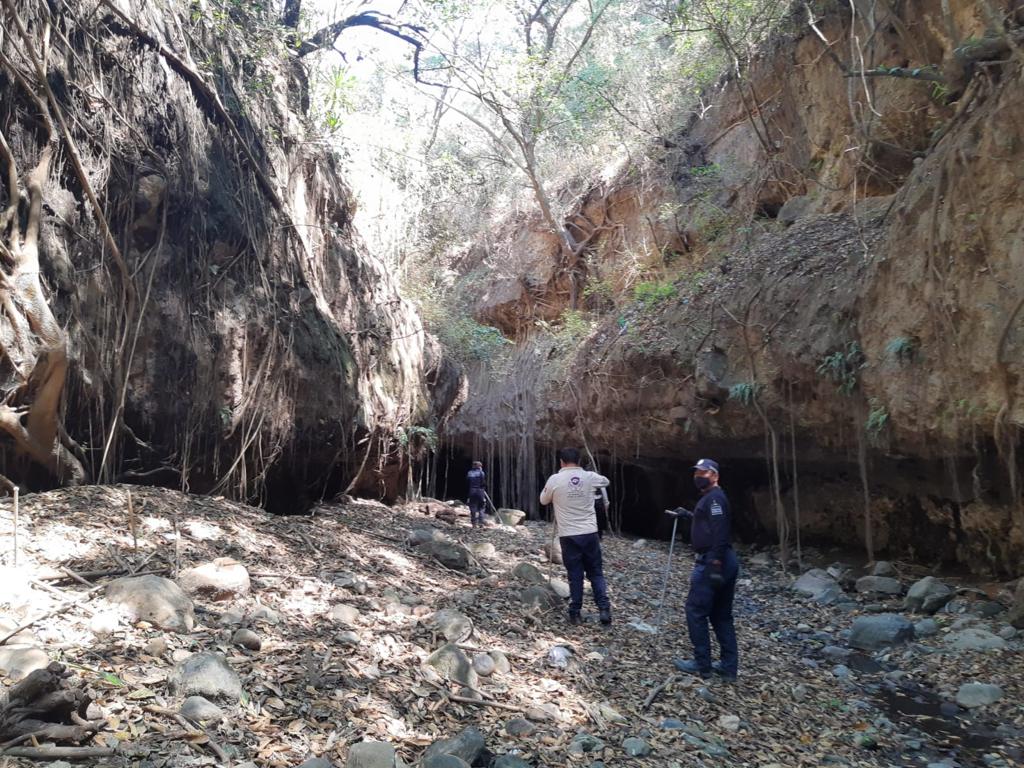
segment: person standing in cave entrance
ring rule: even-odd
[[[739,563],[731,543],[731,512],[726,494],[719,486],[719,465],[711,459],[700,459],[694,467],[694,483],[702,495],[692,514],[691,542],[696,554],[696,561],[691,575],[689,592],[685,608],[688,630],[694,653],[694,659],[679,659],[674,662],[678,670],[706,678],[716,673],[727,680],[735,680],[738,672],[738,649],[733,617],[733,603],[739,568]],[[719,643],[721,661],[712,665],[709,621]],[[676,514],[690,514],[680,508]]]
[[[553,504],[555,522],[570,588],[569,623],[575,625],[580,624],[583,598],[583,580],[585,575],[590,582],[595,603],[599,610],[600,622],[605,625],[611,624],[611,607],[603,572],[601,547],[594,502],[596,489],[607,488],[610,482],[605,476],[582,469],[580,465],[580,452],[574,448],[564,448],[559,451],[560,471],[549,478],[540,494],[540,504]]]
[[[471,469],[467,474],[467,478],[469,490],[468,503],[470,510],[471,523],[473,527],[483,526],[486,506],[485,474],[480,461],[473,461]]]

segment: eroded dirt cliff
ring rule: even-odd
[[[584,443],[619,480],[625,526],[635,528],[686,489],[686,462],[708,453],[722,459],[750,530],[776,530],[779,505],[790,528],[835,541],[864,540],[868,507],[873,549],[906,552],[929,561],[961,561],[976,569],[1019,573],[1024,552],[1020,425],[1024,424],[1024,234],[1021,230],[1024,107],[1017,12],[974,3],[923,2],[902,4],[867,20],[834,3],[794,13],[787,35],[768,45],[743,79],[726,79],[704,99],[710,106],[643,163],[628,164],[588,194],[576,214],[580,228],[602,228],[581,271],[588,287],[579,306],[570,307],[569,276],[556,259],[557,243],[538,223],[510,222],[500,245],[470,252],[464,269],[495,275],[476,306],[476,315],[519,341],[520,349],[506,375],[482,374],[451,431],[467,446],[470,434],[514,454],[529,433],[541,444]],[[566,310],[596,319],[567,342]],[[537,331],[537,319],[556,324],[555,338]],[[547,365],[561,354],[572,355],[568,365]],[[530,504],[528,483],[521,483],[522,504]]]
[[[41,188],[40,260],[52,310],[63,328],[69,363],[60,450],[74,451],[88,480],[122,479],[224,493],[291,511],[345,487],[362,467],[356,490],[393,497],[402,482],[395,435],[414,424],[443,420],[459,382],[382,265],[367,253],[352,225],[355,202],[339,173],[339,165],[306,116],[306,68],[286,47],[281,29],[264,5],[90,0],[72,5],[6,1],[0,49],[0,127],[13,152],[3,171],[27,177],[45,150],[55,153]],[[5,445],[3,472],[15,481],[37,487],[60,481],[13,445]],[[9,392],[31,399],[22,370],[12,363],[5,372]],[[5,202],[27,217],[30,190],[17,182]]]

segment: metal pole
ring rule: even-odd
[[[669,581],[675,538],[679,517],[675,515],[673,526],[669,552],[664,575],[663,588],[659,605],[655,627],[660,633],[662,617]]]

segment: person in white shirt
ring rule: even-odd
[[[564,448],[559,451],[560,471],[549,478],[540,495],[540,504],[553,504],[555,521],[570,588],[569,624],[580,624],[583,595],[584,574],[590,582],[601,623],[607,625],[611,623],[611,609],[602,567],[602,556],[594,503],[595,490],[609,486],[608,478],[597,473],[584,470],[580,467],[580,452],[574,448]]]

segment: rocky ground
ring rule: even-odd
[[[1007,585],[939,581],[904,563],[876,564],[870,573],[844,566],[833,553],[806,553],[821,568],[784,577],[771,550],[746,550],[737,606],[742,659],[740,680],[733,685],[675,674],[670,660],[689,651],[681,610],[687,581],[686,554],[677,558],[662,632],[653,634],[667,543],[608,538],[604,550],[617,621],[607,630],[591,615],[581,628],[564,624],[561,567],[543,558],[549,527],[536,524],[471,529],[463,512],[437,503],[392,509],[364,500],[321,505],[312,517],[277,517],[223,500],[137,487],[121,487],[80,487],[22,499],[15,566],[10,500],[0,506],[0,550],[5,563],[0,599],[0,671],[7,676],[0,702],[1,766],[27,763],[156,766],[445,766],[820,766],[1010,766],[1024,759],[1024,632],[1024,612]]]

